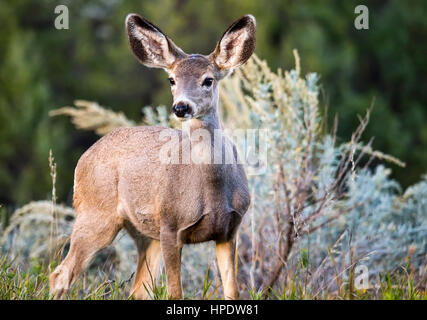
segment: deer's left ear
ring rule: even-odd
[[[253,53],[255,49],[256,37],[256,19],[251,15],[246,15],[236,21],[227,29],[218,43],[214,51],[209,56],[222,71],[226,71],[241,65],[247,61]]]
[[[172,40],[165,35],[158,27],[144,18],[137,14],[129,14],[126,18],[126,23],[125,21],[130,46],[133,52],[141,63],[148,67],[164,68],[165,69],[169,68],[176,60],[184,58],[186,55],[179,47],[174,44]]]

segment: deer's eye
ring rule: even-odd
[[[210,87],[212,84],[214,80],[213,78],[206,78],[203,82],[203,84],[202,85],[206,87]]]
[[[171,86],[175,85],[175,82],[173,78],[168,78],[169,81]]]

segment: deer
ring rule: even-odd
[[[191,160],[185,163],[164,163],[159,156],[167,141],[161,138],[163,132],[179,137],[176,144],[179,148],[187,143],[196,146],[200,152],[214,145],[213,139],[191,140],[192,133],[203,130],[214,136],[215,131],[223,132],[218,110],[219,90],[218,82],[247,61],[254,51],[256,39],[256,19],[251,15],[246,15],[237,20],[227,28],[210,55],[187,54],[156,26],[138,14],[128,14],[125,23],[130,49],[142,65],[152,68],[162,68],[167,72],[173,98],[172,114],[182,125],[182,130],[157,126],[123,127],[115,129],[102,137],[83,154],[77,163],[74,174],[73,206],[75,210],[75,220],[66,257],[49,276],[50,293],[56,299],[64,299],[75,281],[88,265],[96,253],[111,244],[120,230],[125,229],[134,240],[138,253],[137,269],[129,295],[136,299],[150,299],[149,291],[158,275],[162,258],[164,262],[168,297],[172,299],[183,299],[181,277],[181,254],[184,245],[211,241],[215,242],[217,259],[225,299],[239,299],[239,291],[235,271],[236,234],[243,217],[248,209],[251,201],[248,183],[243,164],[239,161],[228,163],[199,162]],[[239,159],[236,147],[229,137],[222,136],[224,154],[234,159]],[[209,152],[207,158],[212,160],[213,154]]]

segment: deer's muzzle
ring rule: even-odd
[[[190,113],[191,111],[191,109],[189,105],[188,104],[179,102],[174,106],[173,107],[173,111],[176,116],[180,118],[186,117],[185,116],[185,115]]]

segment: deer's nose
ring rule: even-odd
[[[174,105],[176,106],[173,107],[173,111],[176,116],[179,117],[184,117],[186,114],[190,112],[190,108],[188,104],[180,102]]]

